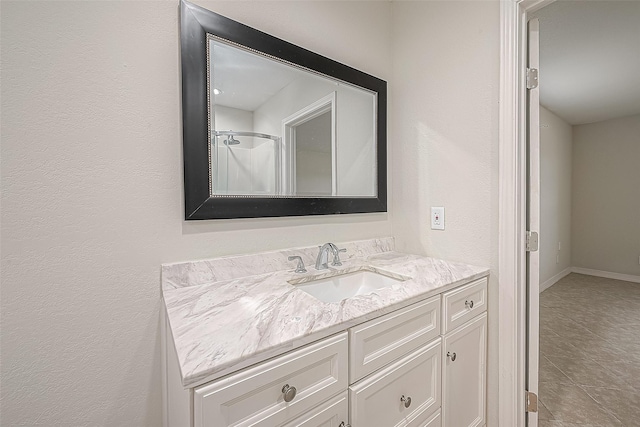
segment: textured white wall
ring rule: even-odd
[[[541,186],[540,199],[541,222],[540,227],[540,281],[542,290],[545,283],[571,266],[571,208],[572,126],[547,109],[541,106],[540,111],[540,181]],[[555,260],[559,254],[559,262]],[[560,241],[560,250],[557,249]]]
[[[394,2],[393,85],[390,110],[395,131],[390,134],[391,141],[393,180],[393,223],[397,246],[402,250],[491,267],[489,299],[489,368],[488,425],[493,426],[497,423],[497,344],[498,316],[497,310],[498,184],[499,13],[499,2],[485,1],[430,1],[426,2]],[[445,231],[430,230],[430,206],[445,206]]]
[[[381,214],[193,222],[183,222],[178,15],[178,1],[132,2],[1,1],[2,111],[1,181],[2,285],[1,301],[2,359],[2,426],[161,426],[161,386],[159,333],[160,263],[248,252],[392,235],[390,215]],[[390,81],[391,77],[390,2],[202,2],[203,6]]]
[[[389,235],[394,232],[402,249],[491,267],[489,387],[489,426],[497,424],[497,351],[497,266],[499,2],[335,2],[197,1],[205,7],[389,81],[389,125],[390,185],[393,214],[382,214],[192,222],[183,222],[177,2],[2,2],[2,342],[2,425],[74,425],[155,426],[160,425],[159,264],[166,262]],[[433,233],[428,226],[430,205],[447,207],[446,231]]]
[[[573,188],[572,211],[572,266],[616,273],[640,276],[640,176],[640,114],[629,117],[609,120],[592,124],[573,126],[573,173],[572,182]]]
[[[221,131],[230,131],[228,130],[249,132],[253,131],[253,112],[220,105],[216,105],[215,110],[214,121],[215,125],[214,129]]]

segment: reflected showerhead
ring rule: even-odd
[[[233,135],[229,135],[228,137],[224,142],[225,145],[236,145],[240,144],[240,141],[236,139],[234,139]]]

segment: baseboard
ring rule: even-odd
[[[569,274],[573,271],[572,267],[569,267],[553,276],[545,282],[541,283],[539,287],[540,293],[547,289],[563,278]]]
[[[572,267],[571,272],[588,275],[594,276],[614,279],[636,283],[640,283],[640,276],[636,275],[632,275],[610,272],[598,270],[582,268],[578,267]]]

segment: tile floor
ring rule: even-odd
[[[640,427],[640,284],[571,273],[540,295],[540,322],[539,427],[610,426]]]

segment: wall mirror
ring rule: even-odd
[[[181,30],[183,145],[185,184],[185,216],[186,220],[381,212],[386,212],[386,82],[377,78],[182,0],[181,5]]]

